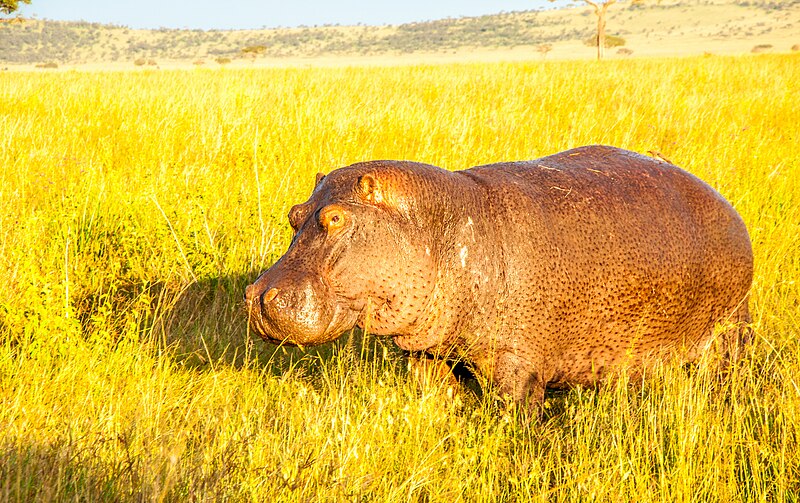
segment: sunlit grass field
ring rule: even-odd
[[[755,57],[461,65],[364,68],[27,73],[0,72],[0,500],[7,501],[799,501],[800,485],[800,56]],[[307,350],[277,349],[249,335],[242,303],[243,288],[283,253],[289,243],[288,208],[309,196],[315,173],[369,159],[409,159],[457,169],[498,161],[528,159],[595,142],[643,152],[654,151],[703,178],[730,200],[749,226],[755,254],[755,277],[751,299],[756,340],[726,381],[704,365],[690,370],[667,364],[633,384],[622,378],[599,387],[548,395],[542,419],[530,421],[501,406],[494,392],[470,381],[451,398],[444,385],[419,388],[391,341],[353,333],[332,344]]]

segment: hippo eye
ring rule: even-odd
[[[345,224],[346,218],[344,210],[337,205],[331,205],[322,209],[319,216],[321,225],[326,228],[329,232],[334,231],[340,228]]]

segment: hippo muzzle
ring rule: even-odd
[[[273,267],[262,274],[255,283],[248,286],[245,291],[245,301],[251,329],[264,339],[273,343],[303,346],[321,344],[334,339],[341,333],[336,330],[334,321],[337,310],[329,288],[320,277],[307,274],[295,274]]]

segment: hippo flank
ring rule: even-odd
[[[291,208],[288,217],[295,234],[286,253],[245,290],[250,327],[264,339],[277,344],[316,345],[330,341],[353,328],[368,325],[372,334],[391,336],[401,349],[437,356],[459,355],[517,402],[541,403],[545,388],[592,384],[611,371],[637,372],[669,354],[691,362],[710,349],[727,360],[734,357],[749,337],[748,295],[753,275],[753,257],[748,233],[740,216],[720,194],[696,177],[671,164],[609,146],[587,146],[530,161],[492,164],[455,172],[424,164],[404,161],[365,161],[319,176],[309,200]]]

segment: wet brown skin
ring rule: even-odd
[[[296,233],[287,252],[245,290],[251,328],[269,342],[302,345],[323,344],[368,321],[370,333],[391,336],[400,348],[441,356],[458,354],[515,400],[539,403],[546,387],[594,383],[611,371],[638,372],[649,364],[672,354],[690,362],[712,348],[727,358],[735,356],[748,333],[749,315],[747,301],[753,270],[752,250],[745,225],[730,204],[704,182],[675,166],[628,151],[604,146],[587,146],[526,162],[499,163],[452,173],[426,164],[397,161],[378,161],[355,164],[320,176],[309,200],[290,209],[289,220]],[[714,332],[715,323],[728,327]]]

